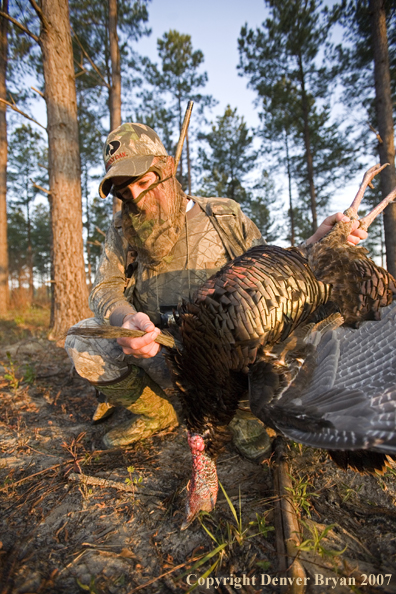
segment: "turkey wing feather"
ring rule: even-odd
[[[323,334],[316,332],[307,341],[312,343],[312,348],[307,350],[305,361],[287,389],[269,401],[259,395],[258,385],[254,378],[254,366],[251,380],[250,401],[252,411],[265,422],[269,422],[290,438],[311,446],[336,450],[354,450],[366,448],[385,453],[396,453],[396,334],[394,330],[396,321],[396,301],[381,311],[382,320],[374,322],[365,322],[356,330],[342,327]]]

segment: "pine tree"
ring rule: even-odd
[[[29,210],[29,221],[24,207],[13,202],[8,203],[8,237],[10,272],[10,278],[14,285],[25,292],[25,285],[30,285],[31,275],[31,267],[33,268],[34,276],[37,284],[42,286],[49,281],[51,272],[51,230],[49,206],[42,203],[37,204]],[[29,287],[27,303],[31,306],[32,302]],[[32,250],[29,254],[29,245]]]
[[[7,216],[6,197],[7,163],[7,132],[6,109],[5,104],[1,103],[0,106],[0,312],[7,311],[9,294],[8,287],[8,259],[7,236]],[[6,77],[8,48],[7,50],[8,42],[7,36],[8,30],[8,22],[4,17],[0,17],[0,98],[6,100]],[[8,13],[8,0],[2,0],[1,8],[3,12]]]
[[[384,198],[396,185],[394,130],[393,113],[395,104],[394,99],[396,91],[396,77],[395,70],[389,67],[396,64],[396,18],[396,3],[391,0],[349,0],[335,7],[334,15],[344,27],[344,43],[337,48],[340,66],[346,91],[344,97],[349,107],[363,107],[362,122],[368,131],[367,120],[371,123],[374,130],[378,128],[376,150],[379,154],[381,163],[391,163],[382,173],[380,180],[382,194]],[[396,275],[396,205],[393,203],[387,207],[383,216],[385,236],[387,267],[392,274]],[[389,51],[387,28],[390,36]]]
[[[170,105],[166,112],[162,112],[163,120],[168,127],[172,116],[180,135],[184,114],[184,110],[189,100],[193,100],[197,104],[194,110],[201,112],[208,106],[213,105],[213,98],[208,95],[203,95],[198,91],[205,86],[208,79],[206,71],[201,73],[200,69],[204,61],[204,56],[201,50],[194,50],[190,35],[182,34],[175,30],[171,30],[156,42],[161,63],[160,67],[146,59],[146,76],[149,83],[154,86],[157,93],[170,96]],[[188,192],[191,193],[190,145],[191,131],[190,127],[190,137],[187,136],[185,145],[187,160],[187,175],[183,174],[183,156],[180,160],[179,175],[183,186],[188,188]],[[147,95],[143,94],[143,103],[147,102]]]
[[[237,114],[237,109],[232,109],[228,104],[223,116],[218,116],[207,134],[201,133],[198,139],[209,148],[199,147],[199,162],[202,173],[200,195],[211,196],[228,197],[240,203],[245,213],[253,220],[269,243],[273,241],[278,237],[279,228],[274,225],[274,219],[273,215],[276,201],[273,182],[266,171],[263,172],[260,181],[254,185],[251,179],[257,162],[257,153],[253,148],[253,137],[245,122],[243,117]]]
[[[42,285],[50,280],[51,276],[51,226],[49,205],[44,203],[39,203],[33,206],[31,214],[31,236],[33,256],[33,264],[34,272],[38,285]]]
[[[32,206],[39,191],[37,185],[43,185],[49,182],[43,179],[42,170],[39,165],[47,160],[43,137],[38,132],[33,130],[30,124],[23,124],[14,131],[10,138],[9,147],[8,188],[8,194],[12,201],[12,208],[23,212],[25,220],[25,260],[29,289],[28,297],[31,304],[33,302],[34,294],[34,278],[33,274],[34,258],[34,251],[32,237]]]
[[[34,14],[31,30],[20,21],[12,20],[12,24],[37,43],[41,51],[47,110],[49,158],[49,175],[51,199],[51,212],[53,247],[53,289],[54,301],[52,325],[52,337],[57,338],[65,333],[68,328],[80,319],[89,315],[87,289],[83,253],[80,168],[76,95],[68,5],[68,0],[42,0],[40,6],[35,2],[29,2]]]
[[[270,172],[264,170],[259,181],[255,185],[251,193],[249,194],[247,204],[243,208],[244,212],[251,218],[258,228],[264,238],[269,244],[274,243],[280,238],[281,232],[281,226],[277,220],[280,209],[278,195],[273,178]]]
[[[131,42],[136,41],[142,36],[150,33],[145,24],[148,19],[147,5],[150,0],[100,0],[94,3],[84,0],[70,0],[75,60],[79,67],[77,82],[80,112],[82,111],[80,104],[82,97],[85,110],[90,110],[98,122],[108,113],[110,117],[110,131],[121,125],[122,86],[124,90],[123,101],[130,110],[130,102],[127,97],[136,95],[135,87],[141,85],[141,79],[138,73],[140,61],[140,57],[132,48]],[[120,209],[122,203],[114,196],[113,205],[114,212]],[[104,103],[103,90],[107,95],[107,110],[103,109]]]
[[[239,40],[240,59],[239,70],[249,78],[249,86],[256,90],[262,103],[263,126],[268,118],[271,122],[275,140],[284,144],[285,135],[292,145],[295,159],[293,170],[293,176],[300,190],[300,199],[304,199],[303,209],[309,205],[311,213],[311,232],[317,228],[318,210],[325,207],[340,176],[350,175],[350,169],[354,152],[346,134],[341,135],[338,126],[331,122],[328,88],[334,72],[320,59],[320,53],[324,51],[331,23],[320,1],[312,0],[303,3],[299,0],[267,0],[267,4],[270,8],[270,17],[263,24],[261,29],[249,30],[247,24],[242,28]],[[285,162],[288,168],[292,163],[288,157]]]
[[[228,104],[223,116],[218,116],[215,123],[212,123],[211,130],[208,134],[201,133],[198,138],[208,146],[209,150],[199,147],[199,159],[203,174],[202,181],[202,194],[208,196],[223,196],[228,197],[242,204],[247,201],[249,192],[245,186],[246,177],[255,168],[257,155],[252,146],[253,138],[243,118],[237,114],[237,109],[232,109]]]

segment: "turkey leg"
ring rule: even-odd
[[[388,194],[385,199],[384,199],[369,213],[364,217],[360,218],[360,228],[366,230],[380,213],[396,198],[396,188]]]
[[[358,209],[363,198],[365,192],[368,186],[373,187],[371,183],[375,176],[383,170],[389,163],[383,165],[377,164],[366,171],[359,189],[351,205],[348,209],[344,211],[344,214],[352,220],[358,219]]]

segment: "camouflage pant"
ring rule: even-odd
[[[154,357],[149,359],[140,359],[123,353],[122,349],[115,339],[90,338],[73,335],[66,337],[65,348],[76,369],[77,373],[95,385],[110,382],[115,382],[124,376],[131,365],[137,366],[143,369],[151,378],[156,383],[164,390],[173,386],[162,350]],[[101,326],[102,322],[94,317],[77,323],[74,327],[92,327]]]

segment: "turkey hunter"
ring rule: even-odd
[[[104,158],[106,173],[99,186],[99,194],[104,199],[111,193],[122,201],[121,211],[116,214],[107,233],[89,303],[95,317],[79,322],[78,327],[94,327],[106,324],[147,332],[140,338],[94,339],[72,335],[67,338],[65,347],[78,373],[98,389],[100,399],[93,421],[100,420],[111,414],[118,404],[135,414],[130,420],[110,430],[103,438],[107,448],[124,446],[164,430],[170,430],[178,425],[177,414],[167,395],[172,385],[164,354],[155,339],[172,318],[172,313],[182,299],[186,299],[211,276],[229,261],[256,245],[266,243],[258,228],[241,210],[239,204],[229,198],[207,198],[186,196],[176,178],[174,160],[167,152],[155,131],[142,123],[125,123],[109,134],[104,147]],[[231,424],[234,442],[238,450],[249,459],[260,460],[268,450],[269,442],[262,422],[242,413]],[[317,242],[344,215],[338,213],[326,219],[307,243]],[[348,239],[355,245],[368,234],[357,228]]]

